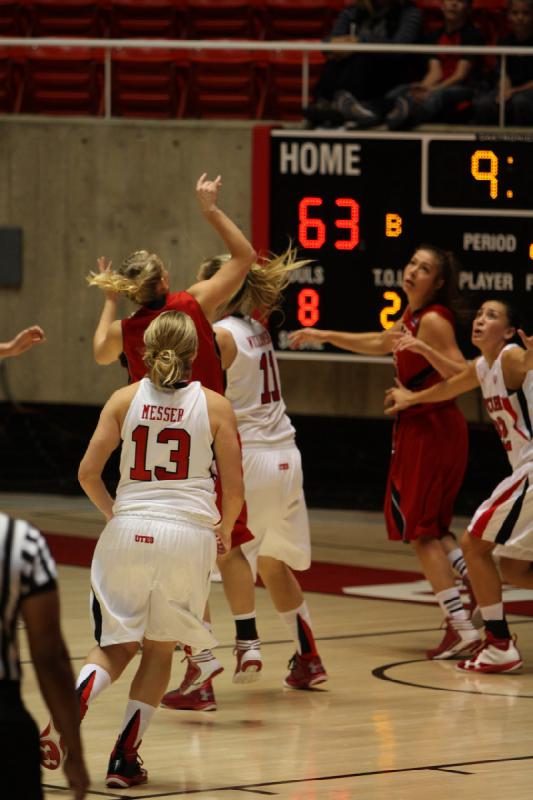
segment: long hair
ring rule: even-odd
[[[158,389],[171,389],[176,383],[189,377],[193,361],[197,353],[198,341],[196,328],[192,318],[183,312],[169,311],[160,314],[150,323],[144,334],[145,353],[143,358],[148,370],[148,375],[150,379]]]
[[[280,307],[281,294],[290,281],[290,273],[310,263],[310,260],[297,260],[296,255],[296,250],[290,247],[283,254],[267,259],[263,259],[253,264],[241,287],[227,302],[224,307],[219,310],[222,315],[227,315],[237,312],[247,315],[257,312],[263,317],[267,317],[271,313]],[[203,280],[211,278],[230,257],[229,255],[221,255],[205,260],[199,268],[198,279]]]
[[[417,246],[416,250],[425,250],[431,252],[437,265],[439,272],[439,278],[443,281],[442,286],[437,289],[430,303],[440,304],[452,310],[458,319],[464,322],[466,318],[467,314],[464,303],[459,292],[459,277],[460,265],[456,257],[452,251],[448,251],[434,245],[423,243]]]
[[[118,271],[108,270],[102,273],[91,272],[87,279],[90,286],[96,286],[105,291],[111,291],[125,296],[140,306],[153,301],[159,296],[159,285],[165,271],[164,263],[160,257],[145,250],[139,250],[129,255],[122,263]]]

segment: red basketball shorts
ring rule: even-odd
[[[455,499],[462,483],[468,457],[468,433],[464,416],[453,403],[442,406],[415,409],[413,413],[401,414],[396,422],[393,434],[393,448],[388,478],[384,510],[389,539],[409,541],[422,537],[439,538],[448,532],[452,518]]]

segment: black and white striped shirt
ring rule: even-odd
[[[0,512],[0,680],[8,680],[19,681],[21,676],[16,629],[18,612],[22,601],[31,595],[56,588],[56,566],[43,535],[26,521],[13,519]]]

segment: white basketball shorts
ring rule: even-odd
[[[140,642],[145,638],[156,641],[175,641],[201,649],[214,647],[217,642],[204,626],[202,620],[210,586],[210,574],[216,560],[216,539],[212,528],[197,524],[119,515],[107,524],[96,546],[91,567],[91,602],[95,628],[95,637],[101,646],[135,641]]]
[[[257,559],[259,555],[268,556],[282,561],[295,570],[306,570],[311,564],[311,554],[309,524],[304,494],[300,452],[295,446],[281,449],[263,450],[243,449],[243,465],[246,503],[248,516],[247,523],[255,539],[240,546],[249,562],[255,577],[257,572]]]
[[[483,502],[475,513],[468,528],[471,535],[496,544],[495,555],[526,560],[533,560],[533,467],[529,463],[516,470],[499,484],[488,499]]]

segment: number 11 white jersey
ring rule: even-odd
[[[243,448],[263,448],[271,446],[281,447],[294,444],[295,431],[286,413],[286,408],[281,396],[279,373],[270,335],[265,327],[252,318],[230,316],[216,323],[215,328],[219,327],[227,330],[232,334],[237,350],[235,360],[227,371],[227,386],[225,394],[235,412]]]
[[[126,414],[121,430],[122,446],[120,465],[120,480],[113,509],[114,515],[130,515],[190,521],[197,520],[205,525],[216,524],[220,517],[216,508],[214,486],[211,468],[213,459],[212,438],[205,394],[200,383],[195,381],[175,390],[158,390],[148,378],[143,378]]]

